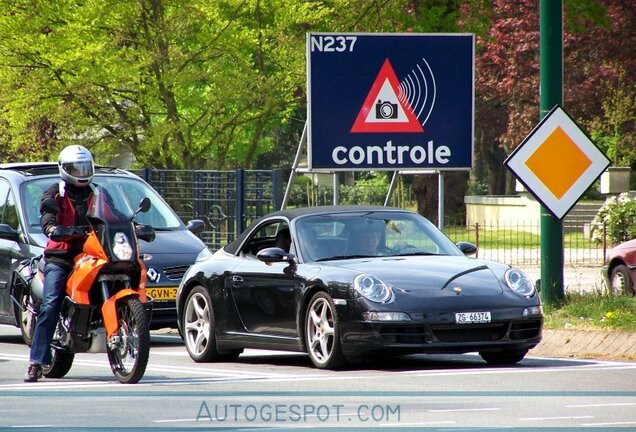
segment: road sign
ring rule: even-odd
[[[375,80],[367,97],[353,125],[351,132],[423,132],[423,129],[408,100],[400,100],[398,96],[399,92],[399,82],[387,58]]]
[[[473,150],[474,86],[474,36],[466,34],[400,34],[310,33],[307,37],[308,109],[308,143],[309,165],[311,169],[347,170],[363,170],[434,169],[438,170],[471,169]]]
[[[609,165],[610,161],[592,142],[560,106],[555,106],[550,112],[524,140],[507,159],[504,163],[524,185],[553,215],[557,219],[561,220],[585,192]]]

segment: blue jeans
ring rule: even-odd
[[[71,270],[54,263],[46,263],[44,270],[43,297],[42,305],[40,306],[30,352],[30,362],[42,365],[49,365],[51,361],[50,347],[59,317],[62,303],[66,293],[66,282]]]

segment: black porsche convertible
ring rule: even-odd
[[[532,282],[522,271],[500,263],[472,258],[477,249],[470,243],[454,243],[425,218],[414,212],[387,207],[333,206],[293,209],[275,212],[256,220],[235,240],[207,259],[193,264],[184,277],[177,291],[178,326],[193,361],[233,361],[247,348],[307,352],[315,367],[333,369],[353,360],[376,354],[449,353],[477,352],[490,364],[512,364],[520,361],[541,340],[543,317],[539,296]]]

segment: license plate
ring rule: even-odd
[[[491,322],[491,312],[463,312],[461,313],[455,313],[455,320],[457,324],[487,323]]]
[[[158,287],[154,288],[146,288],[146,294],[150,296],[153,300],[158,301],[162,301],[175,300],[176,298],[177,287]]]

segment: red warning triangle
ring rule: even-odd
[[[401,102],[398,97],[399,91],[399,81],[387,57],[379,72],[353,125],[350,131],[356,133],[409,132],[423,132],[423,129],[408,101]]]

